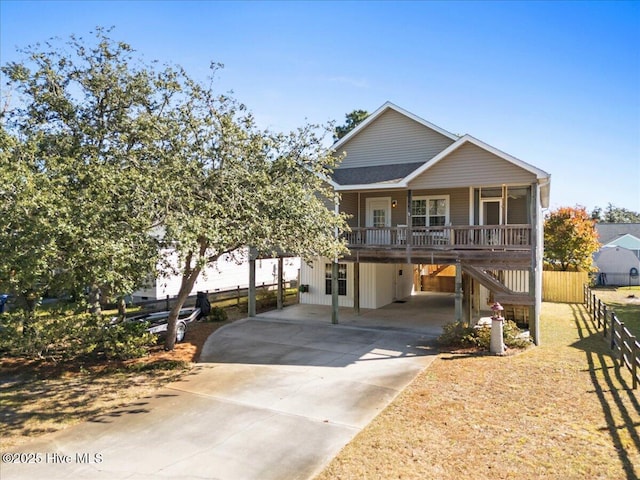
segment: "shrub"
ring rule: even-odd
[[[66,316],[51,314],[39,315],[34,317],[21,310],[2,315],[2,327],[0,331],[0,351],[11,356],[30,358],[50,358],[56,360],[63,360],[75,357],[87,352],[86,333],[96,329],[89,327],[90,319],[89,315],[76,315]]]
[[[226,310],[220,307],[216,306],[211,309],[211,311],[207,317],[208,321],[223,322],[228,320],[228,315]]]
[[[484,351],[489,351],[491,343],[491,327],[484,325],[474,329],[474,342],[477,347]]]
[[[148,353],[150,347],[157,342],[157,337],[146,331],[148,324],[145,322],[122,322],[103,329],[101,340],[97,347],[106,358],[123,360],[142,357]]]
[[[503,334],[505,345],[510,348],[526,348],[530,346],[531,342],[529,338],[523,338],[522,336],[523,330],[519,329],[516,323],[510,320],[506,320],[503,326]]]
[[[263,308],[275,307],[277,304],[277,296],[276,291],[272,290],[268,290],[264,292],[259,300],[259,305]]]
[[[474,333],[474,329],[465,322],[451,322],[443,325],[443,334],[439,336],[437,340],[440,345],[451,347],[466,347],[475,346],[475,343],[473,339]]]
[[[0,353],[10,356],[25,358],[46,358],[58,361],[93,356],[103,356],[110,359],[127,359],[142,356],[147,353],[150,346],[156,343],[156,337],[148,333],[144,324],[126,323],[111,326],[107,319],[86,314],[67,314],[50,312],[32,317],[21,311],[1,315],[0,326]]]
[[[452,322],[447,324],[443,328],[443,334],[438,339],[438,343],[443,346],[452,347],[476,347],[482,350],[489,351],[491,342],[491,326],[486,326],[470,327],[466,322]],[[506,320],[503,325],[503,339],[506,346],[510,348],[527,348],[531,343],[528,338],[518,337],[523,333],[512,320]]]

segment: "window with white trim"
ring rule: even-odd
[[[413,197],[411,204],[411,218],[413,227],[430,226],[446,226],[449,222],[449,195],[441,196]]]

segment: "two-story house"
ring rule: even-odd
[[[300,281],[303,286],[300,303],[333,305],[333,315],[337,318],[338,307],[377,308],[410,295],[414,286],[414,272],[418,265],[455,266],[455,319],[472,321],[493,302],[526,308],[533,339],[538,343],[542,272],[542,211],[549,203],[550,174],[495,148],[469,135],[455,135],[391,103],[386,103],[331,148],[347,155],[330,180],[339,198],[337,208],[349,215],[350,232],[345,234],[350,254],[341,259],[318,259],[310,265],[302,264]]]

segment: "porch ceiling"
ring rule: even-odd
[[[398,263],[421,264],[454,264],[458,261],[480,267],[508,270],[518,270],[530,268],[532,260],[531,251],[501,251],[491,252],[468,250],[417,250],[376,248],[378,249],[351,249],[350,253],[342,258],[346,261],[368,263]]]

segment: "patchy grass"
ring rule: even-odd
[[[605,287],[595,288],[591,291],[610,308],[614,310],[617,316],[635,336],[640,336],[640,286],[633,286],[629,287]]]
[[[317,478],[321,480],[338,479],[418,479],[456,480],[464,478],[501,479],[636,479],[640,473],[640,406],[637,392],[630,390],[630,373],[614,369],[606,343],[595,329],[582,306],[544,303],[542,319],[542,345],[516,355],[503,357],[467,354],[442,354],[367,427],[354,438]]]
[[[70,425],[105,414],[117,414],[122,407],[134,405],[144,408],[144,399],[161,387],[189,373],[198,357],[206,340],[216,329],[240,318],[246,317],[246,313],[234,308],[227,309],[229,319],[225,322],[198,322],[190,325],[184,341],[176,345],[173,351],[165,352],[161,345],[154,347],[148,356],[136,360],[103,362],[91,364],[77,362],[69,363],[58,363],[7,358],[0,358],[0,447],[7,448],[21,444],[39,435],[63,429]]]

